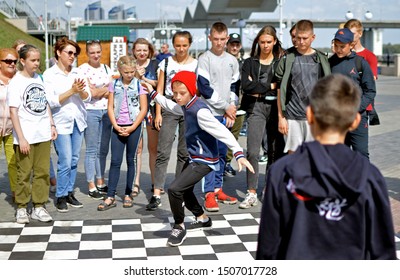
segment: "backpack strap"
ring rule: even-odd
[[[356,70],[358,74],[358,81],[361,81],[363,74],[363,69],[362,62],[364,59],[364,58],[358,55],[356,55],[355,58],[355,62]]]
[[[165,96],[165,92],[167,77],[167,72],[168,62],[168,58],[169,57],[165,58],[164,74],[164,84],[163,93]]]
[[[356,69],[359,74],[362,74],[363,72],[362,61],[364,58],[358,55],[355,56],[355,61]]]

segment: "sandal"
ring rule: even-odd
[[[133,205],[133,199],[130,199],[132,198],[128,195],[125,195],[125,197],[123,201],[123,208],[131,208]]]
[[[140,186],[136,184],[134,184],[134,186],[133,190],[131,194],[132,197],[137,197],[140,193]]]
[[[114,207],[116,207],[116,203],[115,198],[107,197],[109,198],[107,198],[98,205],[97,210],[100,211],[104,211]],[[109,200],[110,202],[111,203],[106,203],[106,200]]]

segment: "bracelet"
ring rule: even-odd
[[[55,124],[51,124],[51,128],[52,127],[56,128],[56,125]]]

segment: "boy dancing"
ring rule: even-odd
[[[175,223],[167,244],[171,246],[180,246],[186,238],[186,231],[211,228],[212,224],[211,218],[205,215],[203,208],[199,203],[193,191],[195,184],[211,171],[216,169],[219,163],[217,139],[225,143],[232,151],[238,163],[240,172],[244,165],[252,172],[254,172],[253,168],[249,162],[244,158],[243,150],[228,129],[215,118],[207,106],[196,94],[197,90],[196,85],[196,74],[188,71],[181,71],[176,74],[171,82],[175,103],[158,94],[149,83],[143,84],[147,89],[151,97],[166,110],[178,115],[183,115],[185,119],[185,136],[190,160],[186,163],[182,172],[172,183],[168,189],[168,195]],[[186,228],[184,224],[184,206],[193,213],[196,219]]]

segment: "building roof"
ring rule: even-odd
[[[277,6],[277,1],[273,0],[245,0],[247,1],[239,0],[197,0],[192,2],[186,9],[183,16],[183,26],[204,25],[204,23],[211,23],[217,21],[222,21],[227,25],[231,24],[232,20],[248,19],[253,12],[273,12]]]
[[[108,25],[94,25],[92,26],[79,26],[77,32],[77,42],[82,41],[93,40],[108,41],[112,41],[112,37],[116,36],[119,37],[126,37],[128,40],[130,33],[128,26]]]

